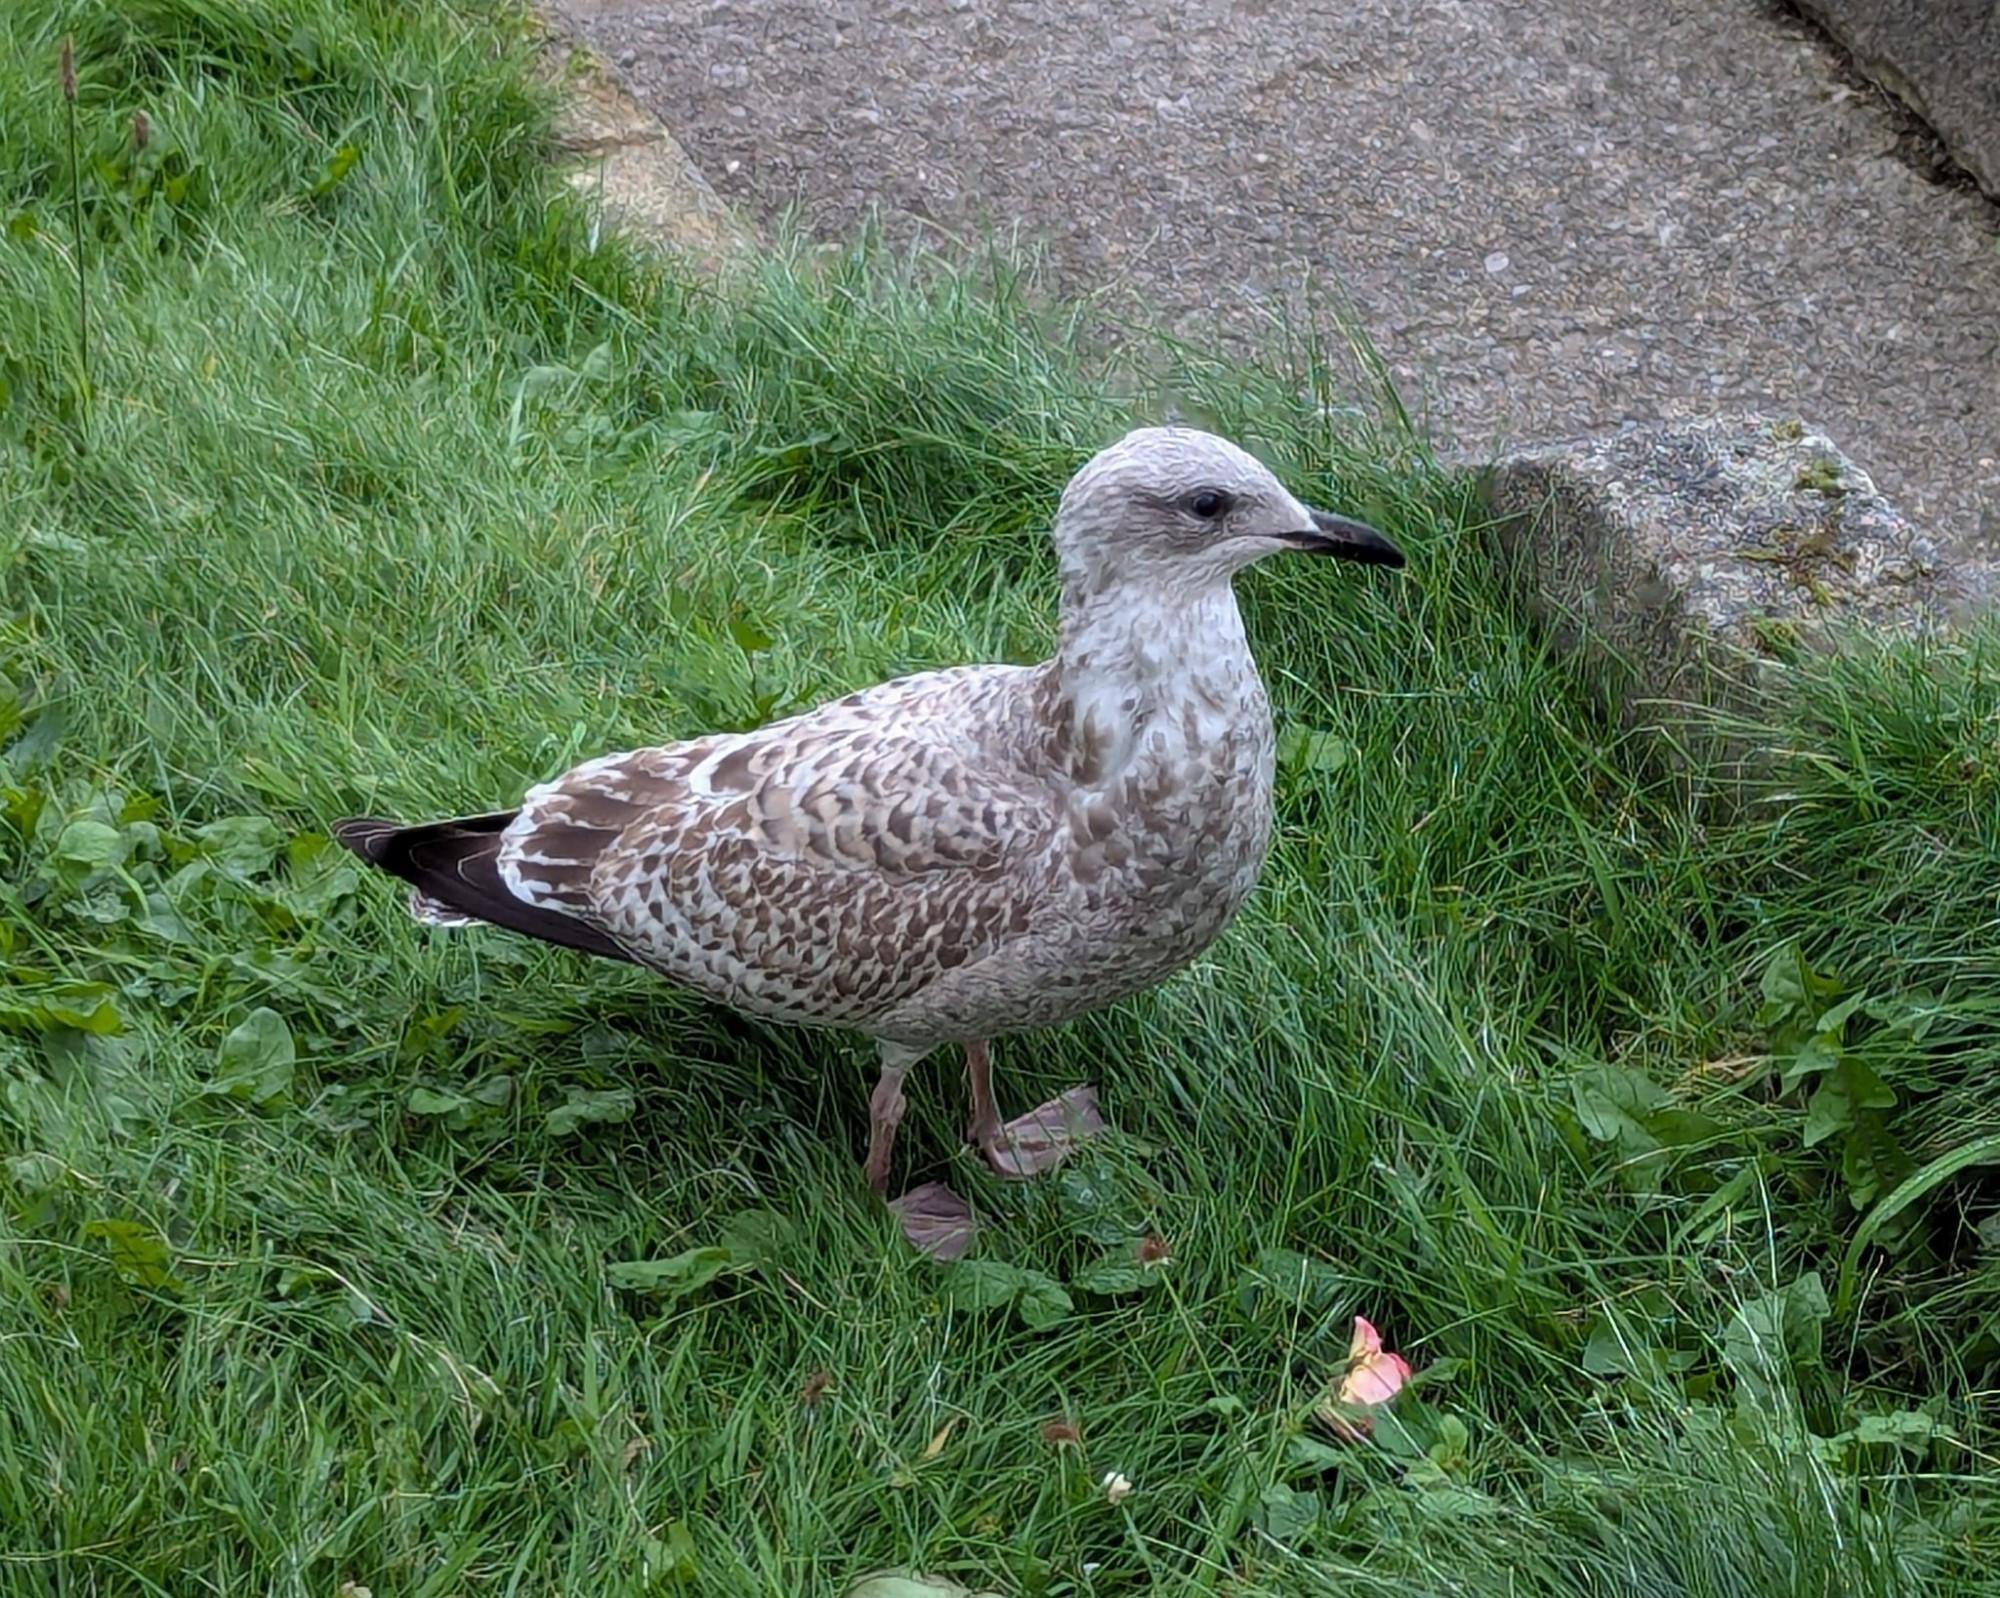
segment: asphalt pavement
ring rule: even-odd
[[[1946,541],[2000,549],[2000,209],[1945,171],[1907,115],[1856,77],[1823,35],[1772,0],[1665,0],[1639,7],[1570,0],[552,0],[553,8],[666,124],[718,191],[762,224],[795,206],[812,233],[839,238],[878,212],[894,236],[923,232],[950,250],[995,229],[1042,243],[1060,289],[1128,295],[1181,334],[1255,342],[1275,311],[1310,315],[1312,277],[1341,283],[1417,409],[1428,404],[1444,442],[1471,451],[1608,429],[1624,421],[1766,406],[1820,423],[1916,521]]]

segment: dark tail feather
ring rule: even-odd
[[[511,893],[496,870],[500,835],[516,812],[497,813],[411,826],[369,818],[338,821],[331,830],[335,840],[378,868],[409,883],[429,897],[468,916],[548,942],[627,962],[633,957],[607,935],[567,915],[528,904]]]

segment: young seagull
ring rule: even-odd
[[[1232,590],[1233,574],[1271,553],[1297,551],[1401,567],[1402,553],[1370,526],[1303,506],[1260,462],[1224,439],[1180,427],[1136,430],[1083,465],[1063,494],[1053,530],[1063,580],[1057,654],[1039,666],[973,665],[901,677],[748,733],[718,735],[594,759],[528,792],[519,810],[408,827],[363,818],[339,823],[335,837],[369,861],[414,885],[413,914],[436,925],[484,922],[650,968],[720,1003],[775,1021],[856,1029],[878,1040],[882,1071],[872,1095],[866,1180],[884,1194],[908,1071],[942,1044],[965,1046],[973,1111],[969,1135],[998,1173],[1022,1177],[1047,1168],[1099,1124],[1086,1089],[1010,1126],[1000,1119],[990,1087],[987,1040],[1060,1022],[1154,984],[1192,959],[1221,932],[1257,882],[1271,833],[1275,738],[1269,709]]]

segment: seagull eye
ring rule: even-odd
[[[1188,502],[1188,508],[1198,517],[1211,520],[1220,517],[1229,508],[1230,502],[1226,495],[1216,490],[1203,490],[1194,495]]]

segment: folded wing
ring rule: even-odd
[[[556,942],[638,960],[727,1004],[788,1020],[860,1026],[947,971],[990,952],[1031,924],[1056,838],[1056,804],[1012,750],[966,746],[953,692],[961,685],[990,699],[1012,673],[988,667],[984,679],[962,670],[901,681],[749,734],[722,736],[597,758],[529,792],[518,813],[440,824],[400,852],[428,868],[420,875],[399,871],[441,905]]]

